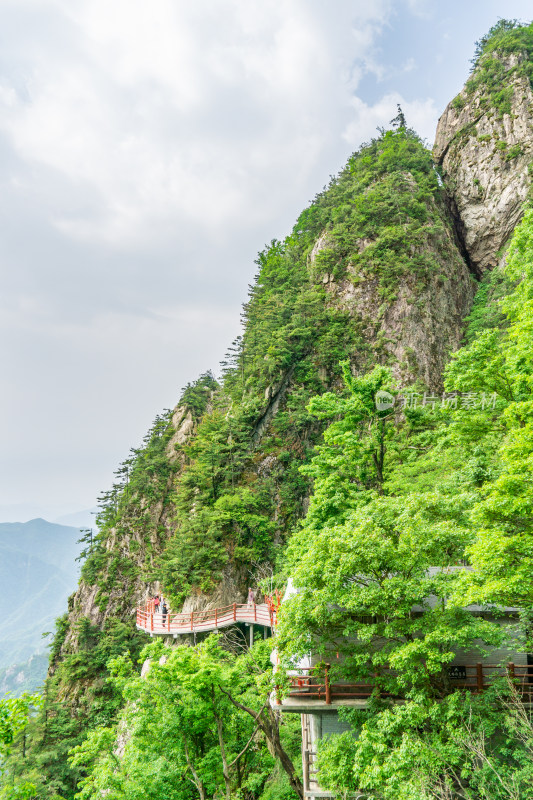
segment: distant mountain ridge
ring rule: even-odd
[[[96,532],[96,514],[99,512],[97,506],[92,508],[63,515],[53,519],[54,523],[79,528],[93,528]]]
[[[0,584],[2,588],[0,595],[0,669],[24,662],[36,653],[44,650],[42,632],[53,631],[55,618],[64,612],[67,598],[76,586],[79,568],[76,558],[79,554],[81,547],[78,543],[80,532],[79,528],[51,523],[41,518],[22,523],[0,523]]]
[[[48,662],[48,653],[40,653],[31,656],[24,664],[18,664],[8,667],[0,669],[0,699],[7,694],[15,696],[19,696],[24,692],[32,693],[41,690],[46,674]]]
[[[98,507],[85,508],[72,504],[65,504],[45,505],[37,503],[22,503],[0,504],[0,523],[22,523],[41,518],[53,523],[75,527],[94,527],[96,515],[98,511]]]

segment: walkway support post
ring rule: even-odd
[[[236,621],[236,603],[234,603],[233,606],[233,620]]]
[[[482,693],[484,689],[483,674],[483,667],[481,663],[477,663],[476,665],[477,693]]]
[[[215,608],[215,625],[216,629],[218,627],[217,614],[217,608]]]
[[[331,687],[329,677],[329,673],[330,665],[326,663],[325,668],[325,703],[329,706],[331,703]]]

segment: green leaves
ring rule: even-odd
[[[531,798],[533,732],[528,714],[511,685],[494,686],[485,697],[473,698],[451,693],[447,666],[462,650],[520,647],[530,638],[533,573],[533,211],[528,211],[514,236],[505,273],[484,286],[471,320],[469,344],[455,354],[445,374],[448,392],[498,394],[497,402],[436,410],[406,409],[403,415],[382,418],[371,401],[379,387],[394,392],[390,378],[381,367],[354,379],[345,368],[345,395],[326,394],[311,401],[309,409],[329,426],[307,471],[315,483],[307,518],[290,543],[287,569],[299,591],[282,607],[279,643],[286,658],[310,653],[335,663],[334,653],[342,655],[333,672],[349,679],[364,679],[405,702],[397,706],[375,697],[366,713],[349,712],[357,736],[345,734],[322,744],[319,757],[321,785],[341,792],[359,790],[384,800],[426,800],[445,797]],[[505,626],[470,611],[469,604],[522,606],[522,621]],[[383,481],[373,467],[379,441],[383,448]]]
[[[446,797],[458,797],[474,800],[485,798],[492,800],[530,800],[533,796],[533,730],[530,717],[524,710],[513,688],[504,684],[493,688],[480,697],[465,696],[458,692],[450,695],[438,703],[409,702],[388,708],[370,709],[368,713],[351,714],[354,726],[358,728],[358,739],[347,733],[321,743],[318,760],[322,784],[341,791],[358,790],[380,800],[439,800]]]
[[[446,667],[459,648],[476,646],[477,642],[500,643],[502,630],[449,603],[462,579],[461,565],[475,537],[469,520],[472,492],[409,491],[400,497],[386,496],[390,473],[402,469],[398,457],[413,431],[399,415],[377,407],[376,395],[395,389],[389,370],[379,366],[363,377],[354,377],[344,364],[346,392],[342,395],[327,393],[310,401],[309,410],[323,420],[333,420],[324,433],[324,442],[305,471],[314,478],[314,490],[306,520],[289,542],[287,570],[299,592],[283,605],[278,640],[287,657],[308,653],[311,637],[313,652],[326,658],[331,649],[344,655],[343,671],[349,678],[379,678],[380,686],[395,695],[436,697],[447,691]]]
[[[9,752],[10,748],[18,734],[25,729],[31,716],[41,706],[41,698],[38,694],[30,695],[25,692],[19,697],[6,697],[0,700],[0,752],[4,755]]]
[[[513,378],[505,352],[505,337],[500,330],[485,330],[468,346],[456,352],[445,370],[446,386],[448,390],[485,392],[498,394],[503,399],[509,401],[513,399]]]
[[[531,81],[533,74],[532,60],[533,54],[533,24],[523,25],[516,20],[500,19],[477,43],[473,61],[474,71],[466,86],[467,93],[471,95],[475,90],[481,90],[481,107],[495,109],[501,118],[505,113],[511,113],[511,102],[513,94],[511,78],[515,76],[524,76]],[[506,57],[513,53],[518,55],[511,67]]]
[[[343,524],[331,524],[304,537],[297,533],[291,545],[294,561],[291,575],[300,592],[283,605],[281,616],[280,643],[288,655],[296,652],[303,655],[309,650],[309,633],[313,638],[313,650],[323,655],[330,649],[342,652],[351,675],[360,679],[385,669],[382,686],[395,693],[418,691],[423,685],[430,694],[443,692],[443,666],[452,659],[458,647],[472,646],[476,640],[495,642],[501,641],[501,631],[457,608],[448,607],[447,600],[453,594],[463,570],[450,566],[459,562],[473,536],[465,525],[464,511],[456,501],[434,494],[406,498],[374,498],[350,512]],[[389,666],[396,671],[395,675],[388,673]]]
[[[480,530],[468,553],[475,570],[464,582],[463,590],[470,602],[495,602],[509,605],[530,606],[533,602],[532,580],[533,576],[533,525],[531,521],[533,512],[533,331],[532,314],[533,280],[533,212],[529,210],[515,232],[509,251],[509,264],[505,271],[509,279],[516,282],[512,291],[500,304],[508,320],[503,331],[490,330],[482,332],[472,343],[457,354],[448,372],[449,386],[471,390],[490,386],[507,401],[501,418],[505,433],[499,453],[501,473],[493,482],[473,510],[472,519]]]
[[[73,750],[70,757],[71,765],[85,772],[77,798],[87,800],[103,794],[116,800],[139,800],[150,797],[166,800],[209,798],[228,792],[240,796],[252,790],[258,797],[272,773],[274,764],[264,740],[251,715],[239,709],[230,701],[227,692],[259,713],[271,687],[271,668],[264,643],[237,658],[219,646],[219,637],[212,636],[196,647],[181,646],[168,648],[157,642],[147,646],[142,655],[146,667],[144,677],[136,675],[127,659],[117,658],[110,664],[116,686],[123,694],[125,704],[117,726],[96,728],[84,743]],[[292,732],[285,740],[293,738]]]

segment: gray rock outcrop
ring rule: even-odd
[[[501,251],[509,239],[522,214],[530,183],[529,166],[533,157],[533,93],[528,79],[515,70],[522,55],[514,53],[502,60],[509,77],[507,88],[512,90],[510,105],[511,113],[499,113],[482,85],[471,91],[468,82],[460,94],[447,107],[439,120],[433,153],[442,170],[445,184],[451,198],[452,211],[457,217],[457,225],[473,269],[479,276],[496,265]]]
[[[442,203],[433,199],[426,201],[432,212],[441,218],[441,225],[431,234],[422,234],[418,247],[411,252],[413,256],[427,251],[433,254],[439,265],[438,271],[428,271],[423,278],[413,272],[405,274],[399,281],[396,291],[384,302],[377,276],[349,264],[345,278],[337,280],[327,272],[322,279],[330,304],[349,313],[366,341],[372,343],[373,359],[390,366],[400,385],[405,387],[419,380],[432,391],[442,392],[442,375],[450,353],[459,347],[464,333],[464,318],[470,311],[475,292],[475,282],[459,250],[450,220]],[[314,265],[319,252],[334,245],[324,232],[317,241],[310,255],[310,267]],[[360,253],[373,245],[372,240],[361,238],[357,246]],[[371,366],[354,363],[353,367],[357,371]],[[412,182],[414,192],[417,186]]]

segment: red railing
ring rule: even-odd
[[[299,668],[297,675],[289,675],[289,685],[288,698],[323,700],[328,706],[333,700],[354,699],[364,699],[369,698],[377,685],[368,682],[352,683],[345,682],[335,683],[330,682],[330,664],[320,668]],[[479,664],[454,667],[459,678],[450,676],[449,681],[451,690],[462,688],[475,693],[481,693],[497,678],[507,675],[513,682],[522,697],[529,702],[533,702],[533,666],[517,665],[509,662],[506,667],[477,663]],[[278,689],[277,696],[277,703],[282,704],[281,693]],[[388,692],[381,690],[381,696],[391,696]]]
[[[224,607],[184,613],[162,612],[154,608],[153,601],[148,601],[143,608],[137,608],[136,615],[137,627],[149,633],[164,634],[183,634],[214,630],[230,626],[238,622],[252,623],[267,627],[274,628],[276,621],[276,613],[269,604],[239,604],[235,603]]]

